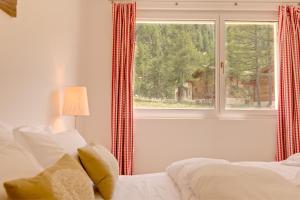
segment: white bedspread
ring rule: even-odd
[[[166,172],[163,173],[147,174],[143,175],[125,176],[120,176],[117,185],[113,200],[181,200],[181,192]],[[236,165],[249,166],[253,166],[271,170],[283,176],[287,179],[295,183],[300,185],[300,167],[286,166],[279,163],[271,162],[237,162],[232,164]],[[177,166],[177,168],[182,168],[185,164],[189,163],[195,166],[195,163],[198,163],[198,167],[200,165],[211,163],[229,163],[228,161],[222,160],[200,158],[185,160],[173,163],[167,170],[169,172],[171,166]],[[173,173],[179,177],[184,177],[184,170],[182,170],[180,174],[175,172]],[[102,200],[100,194],[96,192],[96,200]]]
[[[153,174],[138,175],[130,176],[120,176],[118,181],[113,200],[180,200],[180,196],[178,191],[172,180],[170,178],[166,173],[157,173]],[[102,200],[102,199],[99,193],[96,193],[96,200]]]
[[[253,162],[247,162],[231,163],[225,160],[221,160],[201,158],[196,158],[173,163],[167,168],[167,172],[179,189],[182,199],[187,200],[197,200],[208,197],[204,199],[224,199],[228,200],[239,199],[252,199],[250,200],[262,199],[266,200],[269,199],[274,200],[280,196],[287,197],[282,199],[289,200],[300,199],[300,168],[296,167],[286,166],[279,163]],[[240,177],[236,175],[240,173]],[[234,190],[229,188],[237,188]]]

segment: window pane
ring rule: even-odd
[[[270,22],[231,22],[227,21],[225,24],[226,30],[226,59],[225,63],[226,87],[226,109],[275,109],[275,70],[274,51],[276,43],[275,37],[276,27],[276,23]]]
[[[135,59],[134,82],[134,108],[213,108],[215,104],[215,22],[180,22],[176,21],[174,22],[158,22],[138,23],[136,31],[137,38]]]

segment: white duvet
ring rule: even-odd
[[[175,162],[167,168],[167,173],[172,179],[177,186],[183,200],[201,200],[205,199],[214,200],[293,200],[300,199],[300,167],[295,167],[285,166],[278,163],[247,162],[235,163],[231,163],[225,160],[210,159],[202,158],[197,158]]]

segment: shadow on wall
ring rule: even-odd
[[[51,92],[49,97],[48,112],[48,120],[50,123],[52,127],[55,132],[59,132],[64,130],[66,129],[66,125],[64,120],[62,116],[62,103],[63,95],[61,90],[55,90]]]

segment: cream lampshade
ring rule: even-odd
[[[64,90],[64,98],[63,111],[63,115],[76,116],[87,116],[90,114],[89,111],[88,99],[87,94],[86,87],[66,87]]]

